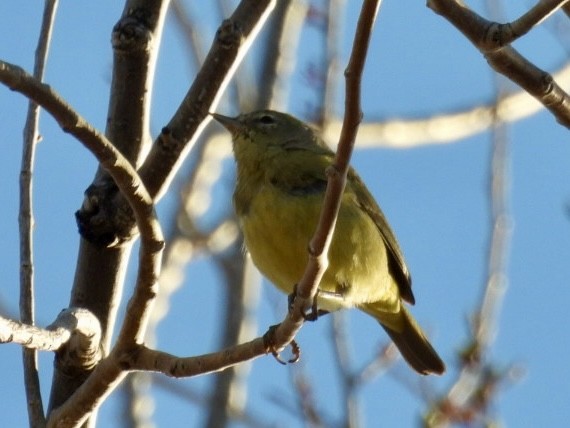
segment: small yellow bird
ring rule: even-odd
[[[291,293],[302,276],[308,260],[307,248],[318,221],[327,184],[325,170],[334,162],[334,155],[313,129],[290,115],[265,109],[233,118],[217,114],[211,115],[232,134],[234,153],[237,165],[237,181],[233,197],[236,213],[244,235],[245,243],[254,263],[265,276],[284,292]],[[334,234],[328,254],[329,265],[319,285],[317,304],[319,309],[329,312],[344,308],[356,307],[375,318],[387,332],[411,367],[421,374],[444,373],[445,365],[402,302],[414,303],[410,275],[398,243],[381,210],[355,171],[350,167]]]

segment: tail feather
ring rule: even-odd
[[[372,306],[368,306],[363,309],[379,321],[382,326],[400,351],[402,355],[409,365],[420,374],[426,375],[431,373],[436,374],[442,374],[445,370],[445,364],[434,349],[417,323],[402,304],[400,311],[397,315],[398,320],[395,324],[394,320],[395,314],[391,314],[386,318],[391,318],[389,322],[381,319],[386,317],[386,313],[381,314]]]

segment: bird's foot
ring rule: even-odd
[[[287,360],[282,359],[275,343],[275,332],[279,325],[274,325],[269,327],[268,331],[264,334],[263,339],[265,348],[267,353],[271,353],[276,360],[278,362],[283,365],[291,364],[295,363],[299,361],[301,352],[300,347],[294,339],[290,343],[291,348],[292,352],[292,357],[286,361]]]
[[[313,300],[310,310],[301,314],[305,321],[315,321],[321,316],[328,314],[329,312],[325,310],[318,308],[317,298],[321,290],[317,290],[317,292]],[[292,293],[288,295],[288,306],[289,312],[292,312],[297,294],[297,284],[295,284],[294,289]]]

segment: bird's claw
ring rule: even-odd
[[[318,309],[317,301],[317,297],[320,291],[317,288],[317,292],[314,298],[309,312],[302,312],[301,315],[305,321],[310,321],[312,322],[317,320],[320,316],[328,314],[329,312],[325,310]],[[289,312],[292,312],[297,294],[297,284],[295,284],[294,289],[292,293],[288,295],[288,308]]]
[[[293,339],[290,343],[291,349],[293,354],[291,358],[287,360],[282,359],[278,350],[275,345],[275,340],[274,335],[278,325],[275,325],[270,327],[263,337],[265,347],[267,353],[271,353],[277,362],[283,365],[292,364],[297,363],[300,359],[301,352],[300,347],[297,342]]]

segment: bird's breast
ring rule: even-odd
[[[308,259],[307,251],[310,238],[314,232],[320,211],[322,196],[318,195],[300,196],[292,196],[269,184],[260,187],[250,199],[247,212],[240,216],[240,221],[246,245],[256,266],[273,283],[287,293],[292,292],[294,285],[298,282],[302,275]]]
[[[322,206],[323,194],[294,195],[284,192],[270,184],[261,185],[252,195],[247,213],[239,216],[246,245],[256,266],[269,280],[286,293],[291,293],[302,276],[308,260],[308,248],[309,242],[315,231]],[[344,300],[340,302],[334,301],[333,306],[354,306],[369,302],[386,301],[391,306],[398,298],[399,294],[388,270],[386,248],[376,225],[370,218],[355,202],[351,195],[345,195],[342,200],[335,232],[328,255],[329,266],[318,288],[329,292],[342,293]]]

